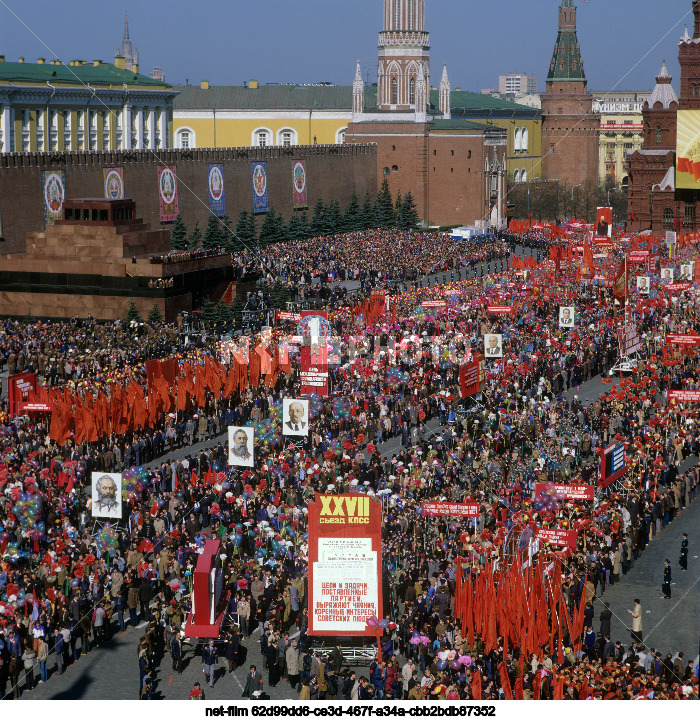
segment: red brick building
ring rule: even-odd
[[[678,110],[700,110],[700,0],[693,0],[692,9],[695,17],[693,38],[686,30],[680,41],[678,58],[681,72],[680,99],[671,86],[672,79],[664,62],[657,78],[654,91],[643,109],[644,140],[643,147],[627,155],[629,179],[628,192],[628,230],[635,232],[646,230],[661,232],[669,230],[699,231],[698,216],[700,191],[676,188],[676,151]]]
[[[425,0],[384,0],[383,29],[379,37],[378,75],[376,101],[365,90],[358,63],[353,89],[353,118],[346,132],[346,144],[375,143],[377,147],[377,180],[379,185],[386,177],[393,195],[412,192],[420,219],[436,225],[481,223],[497,226],[504,224],[506,188],[506,132],[501,128],[450,118],[450,85],[446,67],[443,68],[439,89],[439,108],[432,108],[429,103],[430,71],[430,40],[425,28]]]
[[[588,91],[579,42],[577,37],[576,12],[573,0],[563,0],[559,9],[559,29],[546,82],[546,91],[542,98],[542,177],[551,180],[558,180],[572,185],[589,184],[593,187],[597,186],[598,140],[600,117],[592,111],[593,97]]]

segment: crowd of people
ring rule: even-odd
[[[698,698],[698,661],[667,650],[612,643],[604,590],[622,579],[653,539],[694,501],[700,473],[684,461],[696,454],[700,430],[692,404],[673,404],[667,391],[700,387],[700,371],[695,352],[669,350],[660,342],[666,331],[694,333],[700,325],[694,287],[675,298],[637,297],[630,279],[630,310],[642,341],[634,367],[623,378],[607,376],[618,359],[618,331],[624,317],[609,288],[577,283],[573,272],[556,274],[552,264],[544,261],[526,277],[506,264],[513,249],[547,250],[540,235],[508,235],[501,241],[456,241],[439,234],[369,231],[269,247],[239,262],[311,294],[312,280],[361,280],[365,294],[392,281],[502,258],[501,273],[395,293],[374,325],[367,325],[343,300],[330,306],[329,397],[312,397],[308,442],[297,446],[284,445],[279,410],[282,398],[300,398],[299,358],[292,353],[291,371],[223,398],[208,390],[204,404],[161,415],[152,427],[62,446],[50,437],[47,416],[13,416],[6,400],[0,412],[0,697],[15,697],[99,649],[117,631],[146,622],[139,645],[139,698],[154,697],[153,672],[170,656],[173,672],[180,673],[187,643],[179,631],[191,608],[191,580],[199,549],[209,537],[222,541],[230,597],[225,638],[201,656],[207,684],[214,684],[219,658],[234,672],[246,645],[259,642],[263,665],[248,672],[248,696],[288,683],[290,697],[367,699],[572,698]],[[308,547],[306,507],[317,491],[366,493],[383,504],[384,624],[377,658],[366,672],[350,671],[339,647],[321,654],[308,636]],[[502,639],[488,651],[479,633],[470,642],[454,609],[458,572],[476,575],[503,557],[504,540],[513,526],[576,530],[576,547],[542,544],[541,559],[560,562],[564,602],[572,613],[585,597],[586,615],[583,632],[555,634],[533,659]],[[5,321],[0,329],[0,355],[10,374],[36,372],[41,383],[76,393],[109,394],[112,383],[146,385],[146,360],[173,358],[196,366],[221,351],[215,337],[195,349],[183,346],[177,326],[136,327],[85,318],[63,323]],[[570,484],[595,484],[597,451],[614,440],[625,445],[628,473],[593,502],[565,498],[558,488]],[[123,522],[97,530],[92,518],[91,471],[124,472]],[[460,366],[484,352],[484,333],[502,335],[503,357],[486,361],[477,407],[460,398]],[[229,425],[263,428],[251,469],[230,468],[222,434]],[[475,501],[480,517],[461,520],[428,517],[421,512],[422,500]],[[578,387],[600,375],[611,381],[609,393],[590,398]],[[558,307],[575,306],[575,327],[559,328]],[[272,340],[280,343],[294,331],[284,325],[272,330]],[[512,307],[508,315],[488,312],[493,307]]]

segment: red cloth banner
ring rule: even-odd
[[[484,356],[479,354],[475,356],[473,361],[460,366],[459,372],[460,388],[462,398],[468,398],[484,390],[485,375],[484,362]]]
[[[478,517],[480,512],[478,503],[450,503],[428,502],[425,501],[420,504],[424,514],[432,514],[436,516],[463,517]]]
[[[514,308],[510,306],[488,306],[486,311],[490,314],[499,315],[506,315],[513,314]]]
[[[536,538],[540,540],[551,544],[575,549],[576,545],[577,535],[576,531],[560,529],[552,529],[536,528]]]
[[[442,300],[437,300],[433,301],[425,301],[420,305],[424,308],[442,308],[447,306],[446,301]]]
[[[700,390],[668,390],[668,401],[691,402],[696,402],[700,401]]]
[[[315,502],[309,503],[309,549],[308,553],[309,567],[309,627],[308,634],[312,636],[377,636],[377,621],[383,619],[382,588],[381,503],[362,494],[328,495],[316,493]],[[375,624],[366,623],[373,617]]]
[[[690,335],[668,334],[666,336],[666,343],[673,345],[680,345],[695,346],[700,345],[700,335]]]
[[[683,283],[677,283],[671,284],[664,286],[664,289],[671,292],[688,290],[692,288],[692,283],[685,282]]]
[[[564,494],[564,498],[568,500],[585,500],[592,501],[594,498],[594,485],[565,485],[555,484],[553,492]],[[535,487],[535,492],[537,496],[546,489],[546,484],[537,483]]]
[[[283,321],[300,322],[302,318],[301,312],[292,312],[276,310],[276,319],[279,321]]]

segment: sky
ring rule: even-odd
[[[149,75],[154,64],[163,66],[166,82],[198,84],[204,78],[217,85],[239,85],[252,78],[264,83],[319,83],[351,85],[357,58],[361,63],[364,77],[372,81],[376,79],[377,35],[380,30],[382,0],[266,0],[260,3],[253,0],[130,0],[126,2],[98,0],[70,0],[57,6],[54,0],[0,0],[0,52],[11,62],[21,56],[34,63],[37,57],[112,61],[124,30],[124,14],[128,10],[130,35],[140,52],[140,71]],[[538,89],[542,92],[557,32],[559,0],[426,0],[426,28],[431,34],[431,62],[434,85],[446,61],[452,87],[474,91],[498,85],[498,75],[521,71],[538,76]],[[687,23],[692,36],[693,20],[690,0],[575,0],[578,10],[578,35],[590,90],[650,90],[663,59],[667,60],[677,90],[679,85],[678,42]]]

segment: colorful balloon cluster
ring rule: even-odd
[[[136,493],[142,493],[144,489],[150,485],[150,482],[147,470],[142,466],[132,466],[123,472],[123,479],[122,496],[124,500],[133,500]]]
[[[44,538],[45,526],[44,522],[38,519],[42,519],[42,499],[40,495],[36,494],[20,493],[11,509],[12,513],[17,518],[24,536],[31,532],[36,532],[39,538]]]
[[[555,485],[549,481],[543,490],[541,490],[534,502],[534,509],[539,512],[544,510],[550,512],[558,512],[561,508],[561,502],[565,497],[563,493],[555,490]]]
[[[108,521],[98,532],[95,536],[95,541],[99,549],[103,552],[109,551],[116,548],[118,544],[118,538],[117,533]]]

